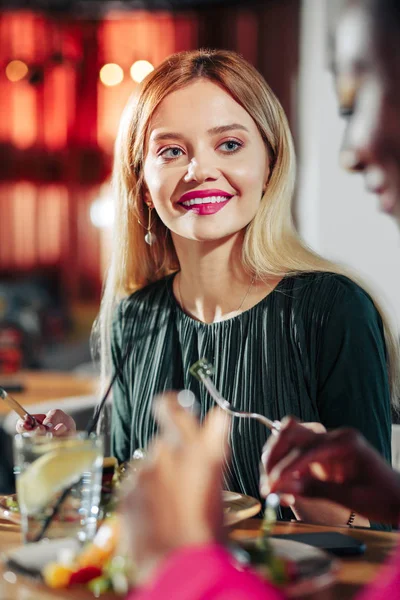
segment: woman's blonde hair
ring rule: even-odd
[[[103,376],[107,376],[107,367],[110,363],[110,342],[111,320],[117,302],[124,297],[178,269],[179,264],[170,233],[156,214],[153,219],[152,231],[158,240],[151,248],[144,240],[148,214],[144,199],[143,165],[145,160],[150,123],[154,112],[167,95],[203,78],[213,82],[221,87],[251,115],[268,149],[271,165],[270,178],[258,211],[245,233],[242,253],[243,263],[248,272],[260,279],[306,272],[324,271],[349,275],[343,268],[324,259],[309,249],[300,239],[293,224],[291,208],[295,182],[296,163],[293,142],[286,116],[278,100],[259,72],[239,55],[231,51],[201,49],[174,54],[158,66],[138,87],[123,113],[116,142],[113,181],[116,204],[112,259],[105,286],[100,313],[96,326],[96,333],[99,340]],[[388,355],[388,366],[393,392],[397,386],[397,344],[382,310],[377,307],[383,318]]]

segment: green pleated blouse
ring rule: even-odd
[[[153,395],[166,390],[189,389],[199,400],[202,418],[213,404],[208,392],[189,372],[189,367],[201,357],[207,357],[215,367],[214,381],[221,393],[238,409],[259,412],[273,420],[293,415],[304,421],[319,421],[328,429],[340,426],[351,426],[359,429],[371,444],[390,462],[391,458],[391,422],[390,399],[382,321],[369,295],[349,278],[331,273],[309,273],[284,278],[273,291],[252,308],[230,319],[210,324],[199,322],[183,312],[173,295],[171,276],[145,287],[120,303],[114,319],[112,338],[112,360],[117,366],[129,344],[133,348],[113,389],[112,450],[119,461],[129,460],[136,448],[145,448],[156,431],[151,409]],[[230,439],[232,455],[224,475],[226,489],[258,497],[259,463],[262,448],[269,434],[266,428],[253,420],[234,419]]]

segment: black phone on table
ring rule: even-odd
[[[316,547],[317,547],[338,556],[344,556],[359,555],[364,553],[366,549],[365,543],[351,536],[337,532],[325,531],[327,532],[314,532],[276,535],[271,536],[278,539],[286,539],[296,541]]]

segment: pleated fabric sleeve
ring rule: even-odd
[[[391,460],[391,448],[389,442],[391,435],[390,392],[386,364],[387,359],[385,347],[382,321],[370,298],[361,288],[357,287],[343,277],[338,285],[333,286],[332,293],[334,298],[326,325],[321,332],[320,349],[316,362],[319,366],[317,395],[318,401],[318,410],[321,421],[328,428],[336,428],[342,426],[350,426],[359,429],[367,439],[390,464]]]
[[[121,463],[130,458],[131,430],[131,407],[129,401],[129,395],[127,392],[124,378],[121,372],[117,377],[112,390],[112,433],[111,452]],[[122,304],[120,304],[115,312],[115,315],[112,326],[111,345],[111,357],[113,366],[115,371],[122,365],[123,357],[125,353],[122,333],[124,329],[125,321]]]

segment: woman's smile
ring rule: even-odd
[[[161,102],[152,119],[148,135],[148,149],[144,165],[144,172],[147,191],[147,202],[154,206],[157,215],[172,234],[190,240],[205,242],[221,240],[242,232],[253,219],[259,207],[269,174],[269,158],[267,148],[255,122],[246,110],[228,93],[218,85],[206,80],[199,80],[171,93]],[[198,218],[215,215],[213,219]]]
[[[216,213],[226,206],[233,196],[233,195],[218,189],[211,189],[209,190],[193,190],[182,195],[178,203],[186,210],[191,211],[200,216],[211,215]]]

